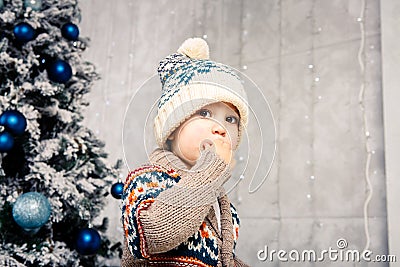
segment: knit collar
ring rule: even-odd
[[[149,162],[152,164],[156,165],[160,165],[168,169],[174,169],[177,173],[183,172],[187,172],[188,170],[186,166],[181,159],[172,152],[161,148],[158,148],[153,151],[149,157]]]

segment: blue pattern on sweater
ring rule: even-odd
[[[155,170],[150,166],[144,168],[138,169],[141,172],[133,171],[128,177],[128,183],[124,191],[122,198],[123,202],[122,209],[122,216],[125,230],[129,236],[126,236],[129,248],[135,259],[144,259],[140,249],[140,237],[137,224],[136,211],[139,205],[145,200],[154,199],[163,191],[171,187],[180,180],[179,176],[172,177],[167,172]],[[165,253],[158,254],[157,256],[172,258],[194,258],[210,266],[216,266],[218,262],[218,249],[217,240],[205,223],[203,223],[202,227],[192,236],[186,241],[181,244],[177,247]],[[232,220],[234,227],[238,226],[239,220],[235,209],[231,203]],[[129,205],[129,196],[132,191],[137,199]],[[130,210],[130,214],[125,213],[127,206]],[[236,237],[234,246],[236,246]]]

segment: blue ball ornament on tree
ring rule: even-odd
[[[32,10],[39,11],[42,9],[42,0],[24,0],[24,4],[25,8],[26,8],[30,7]]]
[[[7,131],[8,131],[16,135],[20,135],[24,133],[27,125],[27,123],[26,119],[22,113],[16,110],[7,110],[0,115],[0,125],[5,127]]]
[[[61,29],[62,36],[69,40],[73,40],[74,41],[78,39],[79,33],[79,28],[74,24],[70,22],[65,24],[64,24]]]
[[[12,214],[15,222],[21,227],[27,231],[38,231],[48,220],[51,214],[51,206],[49,202],[46,197],[42,194],[37,192],[29,192],[19,196],[15,202],[12,210]]]
[[[0,0],[0,8],[1,10],[4,6],[4,4],[3,0]]]
[[[0,151],[1,153],[10,151],[13,148],[14,144],[14,140],[13,136],[9,133],[4,131],[0,133]]]
[[[122,197],[124,184],[122,182],[118,182],[114,184],[113,184],[111,188],[111,193],[113,197],[117,199],[121,199]]]
[[[101,238],[99,234],[95,229],[91,228],[84,228],[79,231],[77,236],[76,243],[76,249],[80,255],[91,255],[96,253],[100,247],[101,245]]]
[[[48,76],[51,81],[59,83],[66,83],[72,76],[72,69],[70,65],[66,61],[58,59],[52,62],[48,65],[47,70]]]
[[[17,41],[21,43],[26,43],[34,39],[36,35],[36,31],[35,30],[30,24],[23,22],[16,25],[13,30],[14,36]]]

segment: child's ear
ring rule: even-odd
[[[166,139],[169,140],[174,140],[175,136],[175,134],[173,133]]]

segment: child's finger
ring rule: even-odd
[[[200,150],[205,150],[211,148],[213,146],[213,142],[211,140],[207,139],[206,139],[202,141],[200,145]]]
[[[224,142],[221,140],[216,140],[215,143],[216,149],[216,153],[228,164],[231,162],[232,158],[232,151],[229,144]]]

